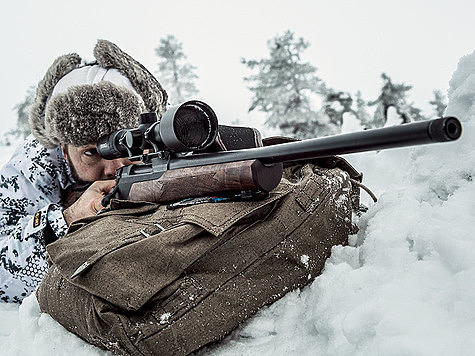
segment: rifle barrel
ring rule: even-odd
[[[247,149],[193,155],[175,158],[170,161],[169,169],[174,169],[187,167],[247,160],[252,159],[258,159],[265,164],[312,159],[336,155],[394,148],[441,142],[453,141],[461,137],[462,127],[460,121],[454,117],[442,118],[390,127],[374,129],[356,132],[286,143],[270,146]]]

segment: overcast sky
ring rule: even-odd
[[[93,47],[98,38],[112,41],[156,74],[158,60],[154,51],[160,39],[169,34],[174,34],[181,43],[190,63],[196,66],[201,99],[207,102],[215,109],[221,122],[228,123],[238,118],[248,125],[262,119],[262,115],[246,112],[251,99],[243,79],[250,71],[240,63],[240,58],[252,59],[268,56],[267,41],[289,29],[310,43],[304,58],[318,68],[317,74],[332,88],[353,93],[360,89],[365,99],[375,99],[381,86],[380,73],[385,72],[395,81],[413,85],[410,98],[428,114],[428,102],[432,97],[433,89],[447,90],[449,81],[460,57],[475,51],[475,2],[468,0],[400,0],[396,1],[368,0],[313,1],[309,0],[241,0],[157,1],[135,0],[85,0],[77,2],[62,0],[0,0],[2,4],[2,19],[0,23],[2,50],[0,71],[1,85],[1,131],[12,126],[16,118],[12,107],[23,99],[29,86],[36,85],[56,57],[66,53],[75,52],[91,60]]]

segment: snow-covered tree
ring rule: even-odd
[[[199,92],[196,87],[195,82],[198,77],[195,73],[196,67],[187,62],[187,56],[183,53],[182,44],[173,35],[169,35],[165,38],[160,40],[160,45],[154,50],[159,58],[157,77],[168,94],[169,100],[172,104],[178,104],[186,100],[193,99]]]
[[[440,90],[434,90],[433,92],[434,96],[433,100],[429,102],[432,106],[434,110],[437,117],[442,117],[444,114],[447,105],[445,101],[445,97],[444,96]]]
[[[388,111],[390,107],[393,107],[401,118],[403,123],[414,121],[424,120],[426,118],[421,114],[421,110],[414,107],[412,103],[408,103],[407,97],[408,93],[407,92],[413,87],[403,83],[397,84],[392,82],[391,78],[387,74],[383,73],[381,77],[383,80],[383,85],[381,89],[381,93],[377,99],[367,104],[371,106],[377,105],[373,119],[366,124],[370,126],[366,128],[379,127],[384,126],[388,119]]]
[[[422,113],[421,109],[414,107],[414,103],[410,103],[412,104],[407,104],[401,107],[399,111],[397,111],[403,120],[403,123],[406,123],[414,121],[420,121],[427,120],[427,119]]]
[[[358,115],[352,108],[353,100],[350,94],[342,91],[337,92],[329,89],[324,98],[323,108],[325,113],[329,118],[332,124],[340,129],[343,125],[343,115],[349,112]]]
[[[360,123],[363,128],[369,128],[374,127],[373,122],[374,116],[371,116],[367,109],[367,104],[365,100],[363,99],[361,91],[356,92],[356,100],[355,102],[356,108],[353,112],[354,116],[358,119]]]
[[[29,114],[29,109],[34,100],[35,92],[35,87],[31,86],[28,90],[23,101],[14,106],[14,110],[15,110],[17,114],[17,118],[16,127],[6,132],[0,143],[8,145],[11,144],[11,141],[20,138],[22,139],[27,137],[31,133],[29,126],[28,120]]]
[[[249,110],[260,110],[267,114],[266,125],[279,128],[283,134],[301,138],[306,138],[325,135],[338,131],[336,127],[322,111],[313,109],[311,99],[312,95],[323,93],[324,85],[316,75],[317,68],[303,61],[301,57],[303,52],[309,45],[303,38],[295,39],[293,32],[287,31],[282,35],[276,37],[268,42],[268,46],[270,53],[270,57],[257,60],[250,60],[242,59],[242,63],[255,73],[243,79],[250,84],[249,88],[253,93],[253,98]]]

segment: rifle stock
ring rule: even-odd
[[[263,165],[259,160],[248,160],[246,161],[241,161],[195,167],[189,167],[165,171],[161,177],[157,179],[132,183],[129,194],[129,200],[138,201],[146,201],[166,203],[191,197],[210,195],[227,192],[248,190],[269,192],[277,186],[281,179],[283,170],[281,163],[269,165]]]

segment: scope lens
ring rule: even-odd
[[[213,127],[210,116],[207,112],[197,105],[189,104],[178,109],[175,115],[175,119],[173,124],[176,137],[180,141],[186,146],[191,149],[200,149],[207,145],[213,132]]]
[[[180,105],[169,109],[164,113],[158,125],[155,125],[148,135],[147,140],[156,144],[164,150],[168,150],[172,152],[184,152],[204,150],[214,142],[218,132],[218,121],[215,113],[206,103],[196,100],[191,100]]]

